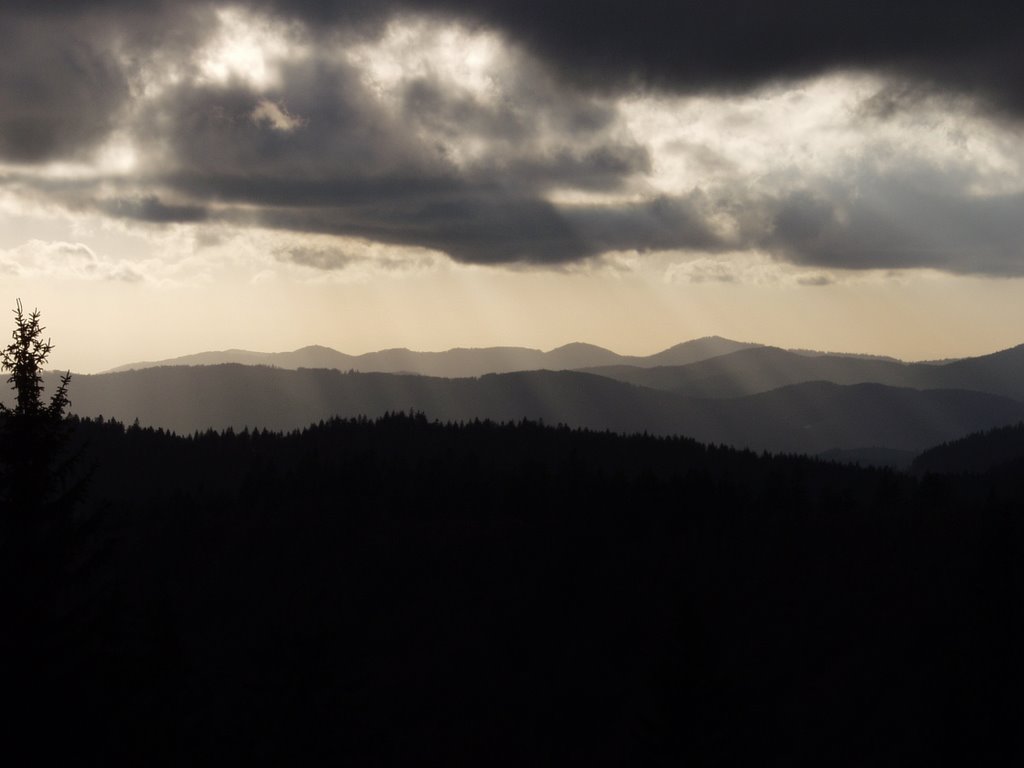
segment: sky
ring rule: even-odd
[[[551,348],[576,340],[627,354],[646,354],[707,334],[790,347],[886,354],[910,360],[979,355],[1024,342],[1024,6],[1002,2],[689,2],[588,0],[258,0],[228,4],[203,0],[6,0],[0,7],[0,304],[38,307],[55,346],[50,363],[82,373],[217,348],[281,351],[318,343],[353,354],[396,346],[422,350],[499,345]]]

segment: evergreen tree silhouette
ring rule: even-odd
[[[91,543],[86,541],[93,519],[76,511],[89,474],[74,472],[76,458],[67,450],[72,426],[66,418],[70,372],[64,374],[50,398],[43,399],[43,368],[54,345],[44,337],[38,309],[27,314],[18,299],[11,343],[0,351],[0,369],[10,374],[7,380],[15,392],[13,406],[0,405],[0,610],[5,627],[0,636],[2,673],[21,718],[6,724],[12,728],[5,742],[34,727],[43,717],[71,718],[77,676],[68,669],[80,666],[81,628],[88,625],[89,604],[74,595],[84,576],[83,569],[93,557]]]
[[[0,458],[4,465],[3,483],[0,487],[0,502],[8,507],[6,524],[17,526],[41,521],[33,519],[47,506],[63,507],[73,500],[68,496],[62,500],[55,498],[57,486],[69,467],[57,464],[60,450],[66,438],[64,419],[69,404],[68,387],[71,377],[70,371],[64,374],[57,389],[47,403],[43,398],[43,366],[54,346],[49,339],[43,340],[39,309],[26,314],[19,298],[15,311],[15,326],[10,344],[0,352],[0,369],[11,374],[7,380],[17,394],[13,408],[0,404],[2,436],[0,440]]]

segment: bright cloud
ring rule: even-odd
[[[0,273],[21,277],[41,277],[65,280],[115,280],[131,283],[143,280],[143,274],[133,265],[123,260],[113,260],[100,257],[84,243],[74,242],[31,240],[15,248],[0,251]]]

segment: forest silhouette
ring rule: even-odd
[[[199,763],[469,765],[1011,765],[1021,760],[1024,607],[1023,454],[999,431],[998,460],[960,473],[955,460],[912,474],[710,446],[683,437],[627,436],[519,421],[438,423],[420,414],[325,420],[292,432],[208,430],[185,436],[111,420],[68,417],[54,408],[63,439],[49,443],[46,499],[59,499],[45,553],[12,528],[23,437],[14,412],[3,412],[5,671],[18,714],[5,724],[40,763],[70,753],[85,764],[176,765]],[[26,738],[39,727],[49,738]]]

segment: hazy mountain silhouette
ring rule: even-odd
[[[949,361],[907,363],[880,356],[789,350],[713,337],[688,341],[650,356],[626,356],[591,344],[573,343],[548,351],[517,347],[457,348],[441,352],[417,352],[406,349],[392,349],[351,356],[323,346],[308,346],[292,352],[264,353],[236,350],[202,353],[161,361],[129,364],[110,372],[185,365],[218,365],[228,363],[269,366],[283,369],[320,368],[365,372],[408,373],[447,378],[463,378],[495,373],[541,370],[579,370],[622,381],[691,397],[730,398],[765,392],[784,386],[814,381],[828,381],[839,384],[879,383],[890,386],[923,389],[964,389],[991,393],[1024,400],[1024,345],[983,356]]]
[[[892,386],[914,386],[918,383],[904,363],[847,357],[812,356],[770,347],[761,347],[744,350],[682,366],[666,366],[645,369],[631,366],[602,367],[585,369],[592,373],[639,385],[696,397],[729,398],[764,392],[784,386],[813,381],[828,381],[839,384],[880,383]]]
[[[677,432],[680,422],[674,411],[682,399],[668,393],[645,389],[586,373],[541,371],[486,375],[480,378],[452,379],[403,374],[351,373],[322,369],[289,370],[231,364],[214,366],[160,367],[120,373],[75,376],[72,409],[80,415],[102,415],[128,421],[139,418],[142,423],[188,433],[196,430],[253,427],[290,431],[333,416],[378,416],[387,412],[420,411],[443,421],[489,418],[497,421],[531,419],[626,432],[647,430],[665,434]]]
[[[1024,344],[1004,350],[983,356],[958,360],[945,364],[932,365],[924,364],[920,366],[923,376],[936,386],[959,388],[967,388],[990,392],[1024,400]],[[930,376],[923,372],[930,372]]]
[[[838,352],[798,348],[791,348],[787,351],[797,354],[806,356],[819,357],[825,356],[832,357],[841,357],[868,360],[895,362],[904,362],[892,356],[863,353]],[[942,362],[950,362],[954,359],[950,359]]]
[[[389,349],[358,355],[348,355],[327,347],[309,346],[290,352],[266,353],[237,350],[207,352],[159,361],[134,363],[114,368],[110,372],[183,365],[215,365],[229,363],[270,366],[287,369],[310,368],[331,368],[345,371],[407,373],[454,378],[528,370],[568,370],[602,366],[623,365],[643,367],[667,365],[681,365],[755,346],[718,337],[707,337],[682,343],[650,356],[621,355],[598,346],[581,343],[572,343],[547,351],[518,347],[456,348],[441,352],[417,352],[406,349]]]
[[[784,386],[812,381],[827,381],[839,384],[879,383],[890,386],[923,389],[962,389],[991,393],[1024,400],[1024,345],[980,357],[963,359],[947,363],[912,363],[852,356],[810,355],[769,347],[751,348],[685,365],[644,368],[633,366],[615,366],[588,368],[589,372],[635,384],[694,397],[728,398],[769,391]]]
[[[79,415],[112,417],[189,433],[199,430],[247,427],[290,431],[330,417],[378,416],[388,412],[418,411],[440,421],[465,421],[477,418],[499,421],[537,420],[622,433],[680,434],[711,443],[814,454],[831,449],[889,449],[915,451],[977,431],[1024,419],[1024,403],[986,393],[950,390],[917,390],[872,384],[846,386],[814,381],[736,399],[699,399],[632,385],[584,372],[532,371],[459,379],[376,373],[348,373],[319,369],[286,370],[233,364],[216,366],[160,367],[128,372],[74,377],[71,390],[72,410]]]
[[[626,358],[622,363],[644,367],[684,365],[749,348],[761,347],[760,344],[735,341],[717,336],[710,336],[684,342],[663,351],[647,357],[637,358]]]
[[[1017,421],[1017,413],[1024,414],[1024,403],[999,396],[962,390],[918,390],[873,384],[839,385],[828,382],[808,382],[736,399],[695,401],[705,404],[698,414],[706,419],[703,425],[695,423],[685,434],[706,442],[721,442],[779,451],[817,454],[833,449],[885,448],[906,451],[917,451],[950,439],[947,435],[960,435]]]
[[[324,346],[312,345],[289,352],[269,353],[236,349],[203,352],[165,360],[137,362],[112,368],[109,373],[157,367],[234,364],[257,365],[296,369],[302,367],[348,369],[355,357]]]

